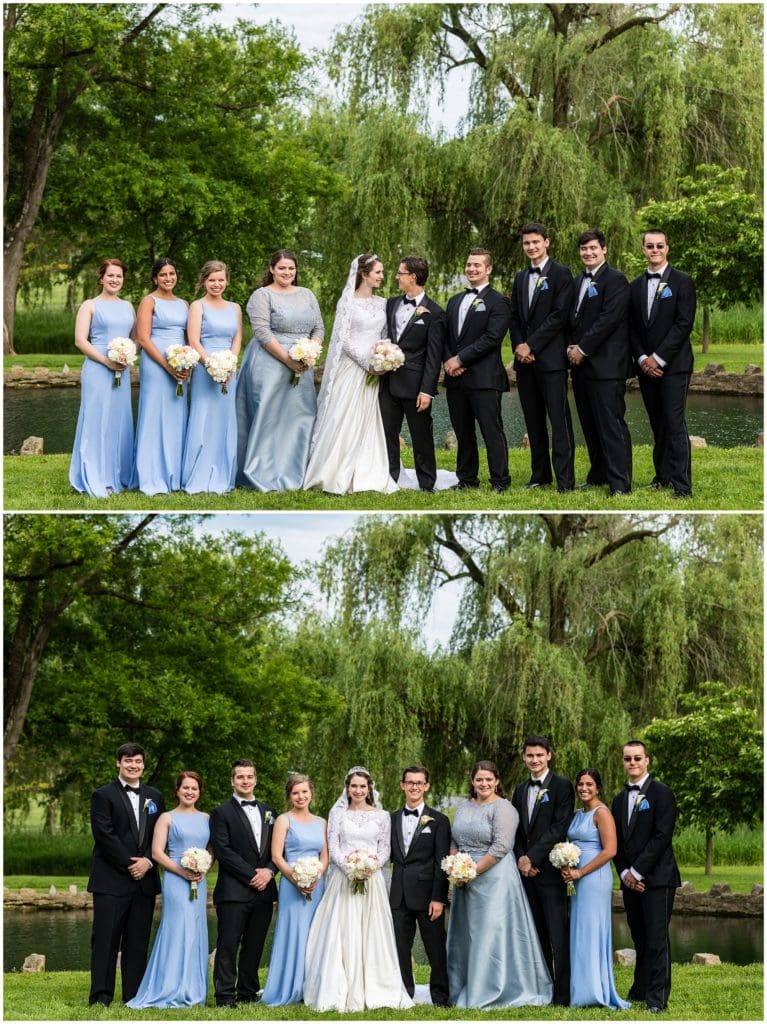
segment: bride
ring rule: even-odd
[[[330,861],[326,891],[312,922],[307,944],[303,1002],[318,1011],[352,1012],[381,1007],[407,1009],[414,1005],[404,988],[399,968],[387,888],[382,871],[389,862],[391,821],[389,813],[381,809],[370,774],[365,767],[355,766],[346,775],[342,794],[330,812],[328,820],[328,842]],[[364,885],[366,891],[353,890],[346,857],[360,851],[374,855],[378,865]]]
[[[310,449],[310,457],[303,483],[304,489],[319,488],[326,492],[337,494],[361,491],[393,492],[399,489],[389,474],[386,444],[378,399],[378,382],[372,385],[367,382],[367,375],[374,372],[369,365],[374,344],[386,337],[385,299],[373,294],[383,281],[383,265],[375,254],[361,254],[352,262],[346,284],[338,303],[318,398],[317,414]]]

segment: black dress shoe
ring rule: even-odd
[[[557,486],[557,493],[574,493],[575,489],[574,487],[565,487]]]
[[[611,489],[608,493],[608,497],[613,498],[617,496],[625,496],[630,494],[630,491],[626,490],[615,489]]]
[[[434,494],[436,490],[432,487],[433,488],[423,487],[419,487],[420,491],[429,494]]]
[[[662,1007],[654,1006],[648,1006],[647,1009],[649,1013],[654,1014],[658,1014],[664,1012],[664,1010]]]
[[[216,1000],[216,1008],[235,1009],[238,1007],[238,1003],[233,1000]]]
[[[464,481],[460,481],[448,489],[452,490],[456,490],[458,491],[462,490],[475,489],[479,488],[479,483],[469,483]]]
[[[499,494],[504,493],[509,489],[509,485],[492,484],[490,489],[494,492]]]
[[[524,485],[523,489],[530,490],[546,487],[550,485],[550,482],[535,482],[531,481]]]
[[[675,490],[671,497],[672,497],[672,500],[684,500],[692,498],[692,492],[687,492]]]
[[[89,1000],[89,1005],[92,1006],[97,1005],[101,1005],[107,1007],[111,1006],[111,1000],[104,997]]]
[[[649,484],[649,488],[653,490],[660,490],[670,486],[668,483],[665,483],[657,479],[653,479]]]

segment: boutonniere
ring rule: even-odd
[[[548,290],[547,275],[541,275],[538,279],[536,286],[536,291],[541,291]]]
[[[273,823],[273,815],[271,811],[267,810],[264,814],[264,824],[268,826]]]
[[[418,831],[421,831],[429,824],[434,821],[433,817],[426,815],[422,815],[419,820],[418,827]]]
[[[143,805],[143,810],[148,814],[157,814],[158,809],[155,803],[151,798],[146,798]]]
[[[549,802],[548,788],[542,788],[538,794],[535,801],[536,805],[543,803]]]
[[[479,312],[486,311],[486,307],[483,301],[479,296],[472,303],[470,309],[473,311],[477,311]]]
[[[429,313],[430,311],[428,307],[422,306],[417,306],[414,312],[414,317],[418,317]]]

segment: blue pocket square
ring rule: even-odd
[[[672,296],[673,293],[669,286],[666,285],[661,293],[660,298],[662,300]]]
[[[144,809],[149,815],[158,813],[158,809],[155,803],[152,799],[147,799],[144,804]]]
[[[545,803],[550,802],[550,799],[548,793],[544,793],[540,801],[541,804]]]
[[[589,298],[597,296],[598,292],[595,286],[591,284],[588,289],[587,294]]]
[[[645,798],[643,798],[639,806],[639,812],[644,811],[649,809],[650,807],[648,800]]]
[[[549,287],[547,282],[543,280],[543,282],[540,286],[540,291],[543,291],[548,290]]]

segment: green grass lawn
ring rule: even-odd
[[[208,1005],[176,1010],[126,1011],[121,1003],[116,1002],[109,1008],[88,1008],[89,978],[87,971],[37,974],[4,974],[4,1018],[14,1020],[155,1020],[160,1016],[164,1020],[322,1020],[339,1019],[334,1013],[316,1013],[299,1004],[284,1007],[244,1006],[235,1010],[215,1008],[210,995]],[[739,966],[725,964],[712,968],[689,965],[674,965],[673,988],[668,1012],[660,1019],[689,1020],[763,1020],[763,965]],[[529,1007],[488,1012],[467,1009],[451,1010],[428,1006],[418,1006],[412,1010],[372,1010],[344,1015],[342,1019],[387,1020],[617,1020],[657,1020],[642,1006],[618,1012],[595,1008]],[[632,971],[626,967],[615,967],[615,981],[619,993],[626,994],[631,983]],[[420,984],[428,981],[428,967],[416,969],[415,981]]]
[[[484,455],[481,466],[482,486],[476,491],[444,492],[432,495],[406,490],[390,495],[369,492],[338,497],[315,491],[295,491],[264,494],[239,488],[226,495],[188,495],[181,493],[151,497],[131,490],[107,499],[93,499],[73,491],[68,484],[69,454],[4,457],[4,506],[6,510],[67,510],[90,511],[154,510],[211,511],[294,510],[321,511],[372,510],[466,511],[535,509],[632,511],[637,510],[686,512],[692,510],[763,509],[763,450],[758,448],[712,449],[693,449],[693,499],[675,502],[668,490],[654,491],[647,489],[653,474],[650,446],[634,446],[634,491],[630,496],[608,499],[606,487],[560,495],[554,487],[528,492],[521,487],[529,478],[529,453],[521,449],[510,450],[511,489],[500,496],[489,489]],[[585,447],[576,448],[576,481],[584,481],[589,463]],[[439,468],[455,470],[455,453],[439,452],[437,456]],[[404,465],[412,466],[412,453],[409,449],[404,452]]]

